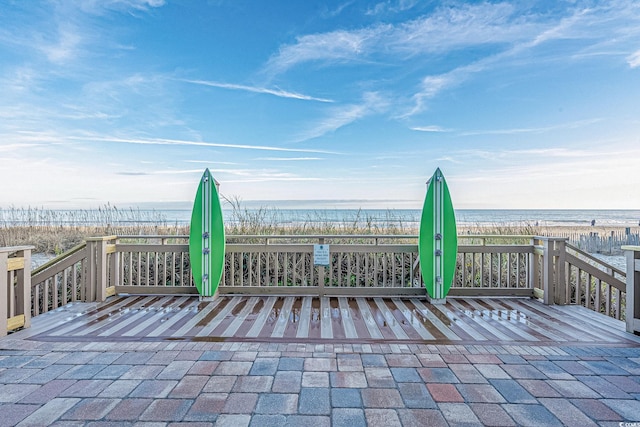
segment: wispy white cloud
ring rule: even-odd
[[[270,176],[262,176],[245,179],[231,179],[225,180],[225,184],[236,183],[262,183],[268,181],[286,181],[290,182],[295,181],[324,181],[324,178],[305,177],[293,176],[288,177],[280,176],[282,177]]]
[[[295,174],[284,172],[277,171],[270,169],[211,169],[211,172],[228,174],[236,176],[249,177],[258,179],[261,178],[274,178],[281,179],[298,178]]]
[[[541,58],[536,55],[536,48],[547,42],[573,40],[572,47],[562,54],[562,58],[582,59],[589,53],[599,55],[622,55],[624,51],[619,48],[625,45],[630,37],[640,37],[640,3],[624,0],[615,0],[607,2],[603,2],[596,7],[578,1],[575,7],[568,9],[567,15],[555,20],[543,20],[537,15],[515,13],[514,6],[505,4],[496,5],[494,9],[486,7],[484,17],[488,18],[494,13],[495,20],[490,19],[468,22],[469,30],[460,28],[462,34],[467,34],[458,39],[459,45],[467,47],[491,42],[505,45],[494,53],[473,62],[457,67],[446,73],[426,76],[413,98],[414,106],[403,118],[424,111],[427,100],[434,97],[444,90],[458,86],[476,74],[492,68],[508,66],[508,61],[526,55],[530,59],[523,61],[519,60],[513,61],[522,67],[529,62],[540,62]],[[626,59],[631,67],[640,65],[640,50]],[[441,45],[451,49],[456,45],[456,40]],[[501,28],[493,28],[494,23],[501,23]],[[492,22],[490,26],[481,22]],[[596,48],[596,52],[589,51]]]
[[[72,0],[64,1],[43,2],[28,10],[34,15],[26,26],[24,21],[19,20],[21,27],[13,27],[14,22],[4,22],[6,28],[0,29],[0,41],[7,45],[37,52],[44,58],[57,67],[64,69],[73,66],[78,59],[95,52],[94,45],[110,45],[111,35],[107,34],[104,28],[95,21],[95,15],[102,15],[109,12],[133,14],[133,12],[144,12],[154,8],[164,6],[165,0]]]
[[[466,80],[470,74],[478,71],[483,68],[482,62],[469,65],[457,68],[447,73],[439,75],[430,75],[423,78],[419,88],[415,94],[411,97],[413,105],[409,107],[407,111],[399,116],[401,118],[406,118],[424,111],[427,107],[427,102],[438,95],[443,91],[457,86]]]
[[[363,101],[358,104],[351,104],[334,108],[330,110],[328,116],[321,120],[301,135],[296,141],[299,142],[320,137],[328,133],[333,132],[345,126],[370,115],[385,111],[388,106],[388,100],[375,92],[368,92],[363,95]]]
[[[225,183],[277,181],[315,181],[319,178],[308,177],[304,177],[291,173],[271,169],[249,168],[209,168],[210,172],[223,179]],[[149,176],[153,175],[160,176],[185,175],[202,174],[202,169],[164,169],[160,170],[140,171],[126,171],[118,172],[117,175],[136,176]]]
[[[443,156],[438,158],[437,157],[436,161],[440,162],[440,161],[453,163],[456,164],[461,164],[462,162],[454,157],[450,156]]]
[[[163,7],[166,4],[166,0],[80,0],[76,2],[84,12],[98,14],[106,10],[120,11],[130,13],[134,11],[146,11],[155,8]]]
[[[499,45],[508,46],[519,41],[528,39],[543,25],[536,16],[529,15],[523,11],[518,11],[515,6],[508,3],[481,3],[476,5],[466,4],[458,6],[444,6],[439,8],[432,14],[405,23],[397,27],[388,41],[394,50],[414,56],[429,53],[440,53],[473,46],[490,45]]]
[[[163,170],[159,170],[150,172],[150,174],[161,175],[180,175],[187,174],[202,173],[202,169],[165,169]]]
[[[323,160],[322,158],[318,157],[298,157],[294,158],[278,157],[259,157],[261,158],[257,158],[254,160],[267,161],[281,161],[285,162],[294,161],[294,162],[299,161],[308,161]]]
[[[320,178],[301,176],[293,173],[280,171],[280,170],[260,168],[210,168],[211,173],[215,174],[219,179],[224,180],[225,185],[231,183],[245,183],[275,181],[318,181]],[[183,173],[187,174],[196,173],[201,173],[201,170],[183,170],[185,171],[175,170],[177,171],[157,172],[153,173]]]
[[[24,152],[25,149],[31,148],[44,145],[45,144],[27,143],[16,143],[14,144],[0,144],[0,152],[6,153],[11,152]]]
[[[31,66],[23,65],[18,65],[0,77],[0,86],[5,96],[9,93],[15,93],[28,92],[39,78],[39,74]]]
[[[4,141],[5,145],[18,144],[30,144],[47,146],[45,145],[55,145],[68,143],[66,136],[54,131],[32,131],[19,130],[5,133],[0,133],[0,140]]]
[[[566,129],[575,129],[589,126],[602,121],[604,119],[598,118],[583,120],[549,126],[525,128],[497,129],[491,130],[476,130],[460,132],[459,136],[493,135],[504,135],[527,134],[537,134],[544,133]]]
[[[235,162],[227,162],[217,161],[197,160],[185,160],[183,161],[187,163],[206,164],[211,164],[230,165],[237,165],[237,163]]]
[[[403,118],[423,112],[427,107],[428,100],[462,84],[478,73],[512,64],[522,67],[529,63],[538,63],[555,54],[557,50],[540,50],[539,45],[563,41],[561,57],[579,59],[580,55],[593,54],[589,49],[596,49],[598,55],[627,55],[629,42],[637,44],[640,33],[640,3],[627,0],[613,0],[598,3],[576,1],[562,12],[552,14],[538,13],[529,8],[513,2],[467,4],[451,3],[437,7],[432,13],[398,24],[373,24],[368,27],[299,36],[293,43],[282,46],[267,62],[264,73],[274,76],[306,63],[315,62],[325,65],[360,63],[379,59],[386,63],[405,63],[419,57],[421,61],[435,60],[460,50],[483,47],[483,55],[470,55],[467,61],[464,55],[451,70],[423,77],[414,94],[409,97],[411,105],[398,117]],[[381,2],[373,9],[386,10],[393,6],[400,8],[413,6],[413,0],[404,2]],[[626,58],[631,67],[640,67],[640,53],[636,52]]]
[[[146,176],[151,175],[151,173],[143,172],[138,172],[124,171],[122,172],[116,172],[116,175],[127,176]]]
[[[454,153],[458,159],[478,158],[483,160],[492,162],[499,161],[504,164],[512,164],[515,169],[522,163],[531,163],[532,158],[539,159],[539,164],[543,164],[548,165],[558,161],[571,161],[577,163],[584,164],[585,160],[589,160],[597,161],[598,158],[613,158],[617,156],[637,156],[640,151],[624,149],[620,148],[607,150],[591,150],[579,148],[552,148],[524,149],[507,150],[505,149],[485,150],[481,149],[465,150],[461,150]],[[604,170],[604,168],[596,168],[599,170]]]
[[[415,131],[426,132],[433,132],[437,133],[444,132],[450,132],[450,130],[448,129],[443,128],[440,126],[435,125],[431,125],[429,126],[419,126],[411,127],[410,129]]]
[[[48,17],[44,24],[30,26],[14,27],[9,22],[6,28],[0,28],[0,43],[6,47],[10,47],[17,53],[23,55],[30,52],[38,54],[32,58],[32,62],[37,63],[41,61],[50,63],[58,67],[70,66],[80,54],[81,50],[86,47],[87,40],[93,37],[91,31],[83,29],[82,21],[69,16],[64,19],[57,15],[55,11],[47,11]]]
[[[369,27],[350,31],[343,30],[300,36],[295,43],[281,47],[276,55],[271,58],[266,67],[268,73],[281,73],[299,64],[312,61],[338,62],[365,58],[383,52],[404,58],[427,53],[440,53],[471,46],[502,43],[510,44],[533,36],[541,24],[532,18],[517,17],[515,7],[505,3],[493,4],[483,3],[478,5],[464,5],[456,7],[440,7],[432,14],[397,25],[385,24],[376,24]],[[404,7],[411,7],[413,2],[405,2]]]
[[[330,18],[338,16],[347,8],[351,6],[354,2],[355,1],[351,0],[338,5],[338,6],[333,9],[328,9],[324,10],[321,14],[324,18]]]
[[[369,8],[365,13],[367,15],[378,15],[389,12],[394,13],[405,11],[410,9],[414,7],[418,2],[417,0],[396,0],[392,1],[388,0],[387,1],[376,3],[374,6]]]
[[[373,27],[354,31],[339,30],[327,33],[305,35],[297,38],[296,43],[281,47],[278,53],[269,60],[264,71],[268,75],[273,75],[281,73],[301,63],[313,61],[325,61],[336,62],[352,60],[360,56],[367,56],[378,44],[382,34],[392,29],[390,25],[377,25]]]
[[[619,190],[623,182],[630,182],[631,186],[640,184],[640,176],[637,172],[637,163],[640,158],[640,149],[620,146],[608,147],[592,150],[584,148],[549,148],[514,150],[478,150],[471,153],[453,153],[463,164],[452,179],[450,185],[455,185],[458,199],[473,207],[503,207],[504,195],[509,194],[509,204],[514,208],[536,208],[573,209],[605,207],[634,209],[636,200],[618,196]],[[494,205],[495,200],[501,200],[499,205]],[[607,195],[598,201],[598,195]],[[527,192],[522,192],[522,188],[528,188]]]
[[[629,65],[631,68],[635,68],[640,67],[640,49],[627,57],[627,61]]]
[[[78,29],[74,28],[70,25],[61,25],[56,36],[56,39],[49,43],[45,42],[37,46],[47,57],[51,62],[61,64],[74,59],[82,42],[82,37]]]
[[[213,81],[195,80],[183,79],[182,81],[189,83],[232,90],[238,90],[262,94],[266,94],[284,98],[289,98],[303,100],[315,101],[329,103],[334,102],[333,100],[322,98],[314,97],[294,92],[282,90],[278,88],[274,89],[269,88],[227,83],[217,82]]]
[[[216,143],[212,142],[196,141],[156,138],[131,138],[105,137],[86,135],[88,136],[71,136],[67,137],[69,140],[91,142],[103,142],[146,145],[167,145],[188,146],[215,147],[237,149],[267,151],[294,152],[312,153],[333,154],[340,154],[337,152],[324,150],[310,149],[299,149],[270,146],[249,145]]]

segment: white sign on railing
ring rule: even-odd
[[[325,266],[329,266],[330,262],[329,249],[329,244],[314,244],[314,265]]]

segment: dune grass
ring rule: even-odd
[[[133,209],[119,209],[115,205],[107,204],[96,209],[64,211],[33,207],[0,209],[0,247],[30,245],[35,247],[34,253],[60,254],[80,243],[87,237],[111,235],[165,235],[169,236],[188,235],[189,229],[188,224],[169,221],[161,211]],[[284,213],[275,208],[264,207],[257,209],[246,209],[239,199],[225,199],[227,216],[225,220],[226,235],[418,235],[418,225],[414,222],[402,220],[394,210],[388,210],[383,218],[373,216],[365,210],[358,210],[339,220],[327,217],[321,212],[311,212],[302,221],[290,222]],[[458,226],[459,235],[539,235],[569,237],[568,230],[575,236],[570,241],[589,234],[594,228],[582,229],[543,227],[525,223],[518,225],[503,225],[498,223],[488,226]],[[349,243],[361,243],[358,238]]]
[[[172,235],[188,233],[188,228],[177,224],[171,224],[161,212],[153,211],[142,211],[138,209],[119,209],[115,206],[108,204],[95,209],[64,211],[29,207],[25,208],[16,208],[12,207],[0,210],[0,246],[12,246],[31,245],[35,247],[35,252],[54,254],[60,254],[82,242],[86,237],[109,235],[141,235],[164,234]]]

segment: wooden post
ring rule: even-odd
[[[8,294],[8,253],[6,252],[0,251],[0,337],[7,335],[8,303],[9,303],[7,296]]]
[[[87,258],[87,264],[86,268],[87,276],[84,282],[85,288],[83,302],[91,302],[95,301],[96,277],[96,270],[97,266],[96,255],[96,248],[97,242],[93,239],[87,239],[86,244]]]
[[[105,300],[107,296],[108,273],[107,256],[107,247],[108,241],[115,240],[117,236],[107,236],[103,237],[90,238],[86,240],[87,245],[88,273],[87,288],[85,294],[85,301],[88,302],[96,301],[101,302]]]
[[[9,329],[15,329],[19,327],[29,327],[31,316],[31,250],[34,248],[30,246],[21,246],[19,247],[12,247],[0,248],[0,336],[6,336]],[[14,279],[16,283],[14,288]]]
[[[31,248],[26,248],[23,250],[18,252],[18,256],[22,257],[24,261],[24,268],[17,271],[17,300],[16,315],[24,315],[24,323],[23,327],[26,328],[30,327],[31,313]]]
[[[540,281],[540,271],[539,273],[540,256],[541,256],[536,247],[536,240],[534,237],[531,242],[533,249],[529,259],[529,269],[528,276],[529,282],[529,286],[535,293],[536,287]]]
[[[622,250],[625,250],[627,263],[626,272],[626,328],[627,332],[638,334],[640,333],[640,246],[622,246]]]
[[[114,293],[108,294],[107,292],[107,296],[114,295],[115,293],[115,286],[120,286],[121,274],[121,260],[122,254],[117,252],[113,252],[112,255],[111,272],[110,276],[113,281],[109,284]],[[166,257],[165,259],[165,266],[166,264]],[[156,285],[158,284],[156,281]]]
[[[566,278],[566,239],[557,239],[555,242],[555,250],[557,255],[555,258],[555,276],[556,290],[554,298],[555,304],[562,305],[566,305],[568,298],[568,284]]]
[[[553,305],[554,286],[553,269],[553,242],[547,238],[543,238],[543,264],[542,287],[544,293],[543,298],[543,303],[546,305]]]
[[[97,263],[96,272],[96,286],[95,291],[96,301],[101,302],[106,299],[107,277],[107,271],[108,273],[107,264],[106,241],[102,240],[97,242],[96,251],[96,259]]]
[[[320,265],[318,269],[318,281],[319,279],[318,288],[318,293],[321,298],[325,295],[325,282],[325,267],[324,265]],[[319,245],[323,245],[325,240],[324,238],[320,238],[319,241]]]
[[[543,301],[544,305],[562,304],[566,304],[566,298],[567,290],[565,268],[566,238],[540,237],[543,242],[543,275],[542,280],[544,296]]]

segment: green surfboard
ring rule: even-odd
[[[430,297],[436,300],[446,298],[453,281],[456,267],[457,247],[457,231],[454,211],[448,187],[442,172],[438,168],[429,182],[421,217],[418,248],[422,278],[426,289]]]
[[[206,169],[201,178],[194,201],[190,226],[189,249],[191,268],[194,283],[200,295],[204,297],[213,297],[216,291],[222,276],[224,266],[225,244],[225,233],[221,205],[215,181],[210,173],[209,169]]]

